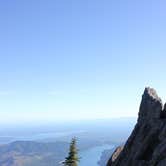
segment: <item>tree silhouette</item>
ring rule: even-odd
[[[78,150],[76,146],[76,142],[77,142],[76,138],[72,138],[70,145],[68,156],[68,158],[67,156],[63,164],[66,166],[78,166],[79,159],[78,154]]]

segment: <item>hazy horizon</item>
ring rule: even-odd
[[[99,123],[104,121],[106,122],[110,121],[109,122],[116,120],[127,120],[133,119],[137,120],[138,116],[129,117],[123,117],[101,118],[95,118],[87,119],[89,118],[83,119],[63,119],[58,120],[52,119],[51,118],[47,120],[44,119],[44,120],[37,119],[37,122],[36,119],[27,119],[27,120],[23,122],[24,121],[13,121],[9,122],[5,120],[0,122],[0,125],[3,125],[2,129],[7,128],[13,128],[18,127],[23,128],[30,127],[37,127],[52,126],[57,125],[61,126],[66,125],[74,125],[84,123],[84,124],[86,123],[90,124],[89,123],[99,122]]]

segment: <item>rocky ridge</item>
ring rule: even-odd
[[[108,163],[107,166],[166,166],[166,104],[163,106],[161,98],[159,97],[154,89],[147,87],[149,88],[145,88],[145,89],[140,106],[137,123],[131,135],[128,139],[124,147],[118,147],[113,154]]]

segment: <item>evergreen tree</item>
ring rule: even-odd
[[[78,154],[78,150],[76,146],[76,142],[77,142],[76,138],[73,138],[71,141],[69,151],[68,158],[67,156],[64,162],[64,165],[67,166],[78,166],[79,159]]]

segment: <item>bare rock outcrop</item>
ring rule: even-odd
[[[149,88],[145,88],[145,89],[140,106],[139,114],[138,118],[137,123],[131,135],[128,139],[123,149],[119,147],[119,152],[117,153],[118,148],[115,152],[114,152],[107,165],[108,166],[166,166],[166,104],[165,104],[164,108],[161,100],[154,89],[147,87]]]

